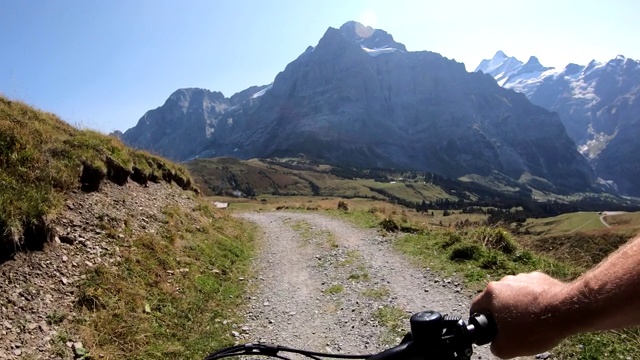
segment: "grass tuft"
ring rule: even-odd
[[[392,306],[385,305],[380,307],[373,313],[373,317],[385,330],[381,335],[381,343],[388,345],[397,345],[406,332],[405,327],[408,322],[408,315],[406,312],[399,308]]]
[[[344,291],[344,286],[339,284],[334,284],[327,288],[328,289],[323,290],[323,293],[327,294],[332,295],[338,294]]]

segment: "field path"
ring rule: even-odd
[[[388,241],[373,230],[362,230],[340,220],[318,214],[307,214],[275,212],[241,214],[240,217],[258,224],[262,230],[260,254],[255,262],[255,278],[250,280],[252,286],[247,307],[246,324],[242,324],[235,335],[240,343],[261,341],[320,351],[366,354],[379,351],[399,341],[399,330],[405,331],[411,313],[431,309],[446,313],[465,316],[471,299],[461,293],[460,284],[451,279],[444,279],[437,274],[414,267],[392,249]],[[395,326],[378,324],[383,314],[390,314],[392,319],[400,318],[403,329],[389,330]],[[493,359],[486,347],[474,349],[474,359]]]
[[[617,211],[604,211],[606,212],[602,212],[602,213],[599,218],[600,218],[600,221],[607,227],[611,227],[611,225],[606,222],[605,219],[606,216],[611,216],[625,214],[625,212]]]

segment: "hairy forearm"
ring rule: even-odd
[[[556,308],[552,313],[562,314],[565,318],[560,320],[566,325],[569,333],[578,333],[591,331],[612,329],[640,325],[640,235],[612,254],[596,267],[566,286],[564,290],[556,294]]]
[[[564,283],[545,274],[537,272],[508,276],[496,282],[489,283],[483,292],[474,299],[470,311],[475,312],[492,314],[497,324],[497,335],[491,346],[492,352],[502,358],[536,354],[554,347],[566,337],[579,333],[640,325],[640,237],[636,237],[626,245],[616,251],[600,264],[572,283]]]

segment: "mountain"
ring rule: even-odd
[[[640,150],[636,137],[640,134],[640,118],[637,99],[640,92],[640,62],[620,56],[604,63],[592,61],[587,65],[568,64],[564,69],[546,68],[538,64],[529,68],[513,57],[509,57],[500,51],[490,60],[483,60],[476,70],[493,76],[500,85],[525,94],[532,103],[558,113],[569,135],[577,145],[580,152],[587,157],[599,176],[616,183],[621,193],[640,196],[640,187],[637,180],[640,176],[640,159],[637,155]]]
[[[226,111],[247,101],[251,102],[251,97],[265,88],[254,86],[227,99],[221,92],[214,92],[204,89],[192,88],[180,89],[174,92],[165,102],[163,106],[149,111],[139,120],[137,125],[124,133],[117,131],[111,134],[119,138],[126,143],[139,148],[159,153],[171,159],[180,160],[194,156],[206,145],[216,129],[219,120]]]
[[[490,76],[465,71],[464,65],[429,51],[411,52],[388,33],[349,21],[338,29],[329,28],[315,47],[310,47],[278,74],[271,85],[246,90],[227,99],[222,94],[200,89],[182,89],[173,94],[162,107],[148,112],[135,127],[126,131],[121,138],[130,145],[148,149],[178,160],[200,157],[232,156],[237,158],[306,156],[328,163],[366,167],[402,168],[409,170],[427,171],[454,178],[470,174],[487,175],[498,172],[512,178],[572,191],[592,189],[596,176],[566,133],[557,115],[530,103],[525,96],[498,86]]]

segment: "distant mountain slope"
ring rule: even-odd
[[[173,159],[184,159],[194,156],[206,145],[216,129],[219,120],[226,111],[246,101],[251,101],[251,96],[266,88],[256,86],[248,89],[229,98],[224,97],[223,93],[194,88],[179,89],[172,94],[161,107],[149,111],[139,120],[137,125],[124,133],[118,132],[111,134],[120,138],[125,142],[139,148],[156,152]]]
[[[569,135],[576,143],[580,151],[588,158],[600,177],[615,181],[622,193],[640,196],[639,174],[640,160],[638,156],[637,139],[640,134],[640,125],[637,100],[640,89],[640,62],[620,56],[605,63],[592,61],[586,66],[570,64],[563,69],[544,68],[540,64],[528,67],[518,60],[499,51],[492,60],[483,60],[476,70],[491,75],[503,86],[525,94],[533,103],[558,113]]]
[[[532,104],[523,96],[497,86],[491,77],[465,71],[464,65],[427,51],[411,52],[386,32],[369,28],[355,22],[348,22],[339,29],[329,28],[316,46],[309,48],[277,75],[272,85],[233,95],[239,101],[233,105],[219,93],[190,89],[190,97],[170,98],[164,106],[150,112],[121,137],[131,145],[151,149],[178,160],[196,157],[232,156],[240,158],[296,156],[300,154],[328,163],[370,167],[400,168],[432,172],[454,178],[469,174],[487,175],[496,171],[514,179],[545,179],[565,191],[589,190],[595,182],[595,174],[578,152],[556,115]],[[220,112],[213,113],[201,110],[212,102]]]

